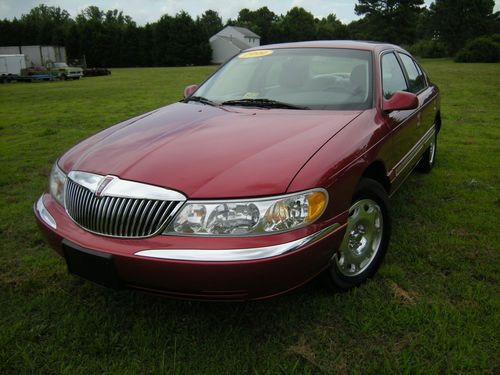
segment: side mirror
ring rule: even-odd
[[[401,91],[396,91],[390,99],[383,101],[383,112],[387,113],[398,110],[409,110],[418,108],[419,103],[418,98],[415,94]]]
[[[186,98],[190,96],[197,90],[198,86],[198,85],[193,84],[188,86],[184,89],[184,98]]]

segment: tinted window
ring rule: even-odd
[[[408,91],[408,89],[405,78],[398,61],[394,53],[390,53],[382,55],[382,82],[384,97],[388,99],[397,91]]]
[[[425,78],[421,71],[416,65],[412,58],[404,54],[399,54],[402,61],[405,69],[407,73],[409,81],[409,91],[413,93],[417,93],[426,87]]]

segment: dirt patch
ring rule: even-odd
[[[412,306],[410,305],[415,305],[418,299],[418,295],[417,293],[412,291],[408,291],[404,289],[400,286],[394,282],[390,281],[389,286],[391,290],[392,295],[397,299],[400,304],[405,305]]]

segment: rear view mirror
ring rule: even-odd
[[[418,108],[419,103],[418,98],[415,94],[407,92],[400,91],[396,91],[390,99],[384,100],[383,105],[383,112],[387,113],[398,110],[409,110]]]
[[[187,86],[184,90],[184,98],[186,98],[190,96],[197,90],[198,86],[194,84]]]

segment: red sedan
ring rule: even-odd
[[[59,158],[52,170],[48,192],[42,195],[33,208],[39,225],[53,247],[65,259],[70,272],[100,284],[115,288],[128,287],[177,297],[216,300],[246,300],[274,296],[296,288],[323,272],[331,286],[343,290],[358,286],[377,271],[388,247],[391,227],[389,199],[415,167],[428,173],[435,163],[437,135],[441,125],[438,89],[408,52],[394,45],[343,41],[319,41],[264,46],[241,53],[222,66],[198,87],[194,85],[186,88],[184,100],[115,125],[79,143]]]

